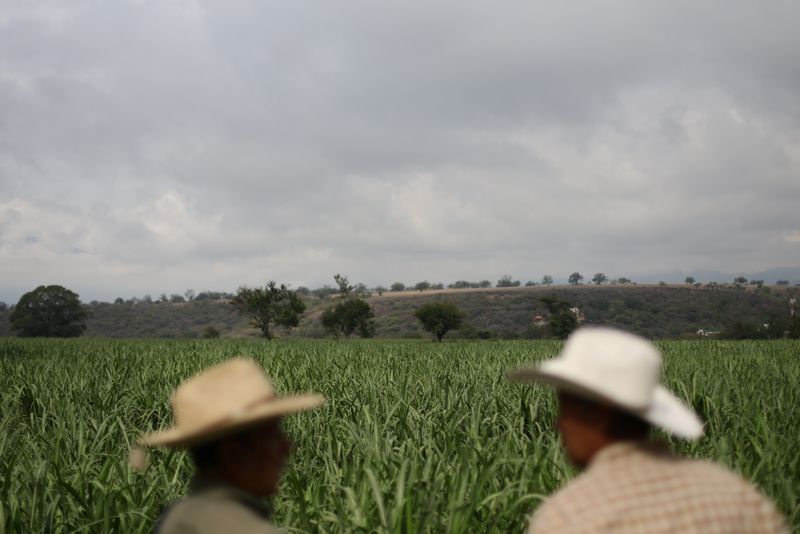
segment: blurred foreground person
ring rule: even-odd
[[[706,532],[742,533],[747,532],[789,532],[783,519],[772,503],[747,482],[729,470],[706,461],[684,459],[672,453],[666,445],[648,439],[652,426],[657,426],[678,437],[695,440],[703,434],[703,426],[697,415],[660,384],[661,355],[651,343],[634,335],[606,328],[584,328],[571,335],[558,358],[544,362],[536,368],[518,370],[507,375],[512,381],[536,381],[552,385],[557,389],[559,405],[557,428],[569,460],[585,471],[541,505],[532,518],[529,533],[565,532],[576,533],[600,532],[633,533]]]
[[[138,443],[143,446],[161,446],[188,450],[195,467],[195,473],[187,496],[169,506],[158,521],[155,531],[160,534],[247,533],[270,533],[279,531],[269,523],[269,511],[263,498],[276,494],[282,468],[291,451],[291,443],[280,427],[282,416],[318,407],[325,401],[320,395],[276,396],[268,378],[253,360],[238,358],[207,369],[184,382],[173,394],[172,403],[175,425],[168,430],[143,436]]]

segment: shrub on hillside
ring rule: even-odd
[[[423,305],[414,314],[419,321],[424,329],[434,335],[436,341],[440,342],[442,338],[448,331],[458,329],[461,325],[464,315],[462,311],[452,303],[446,302],[432,302]]]
[[[340,302],[335,306],[324,311],[322,315],[321,320],[323,327],[337,337],[341,335],[348,337],[357,331],[362,338],[368,338],[373,336],[375,331],[374,314],[370,306],[363,300],[356,298],[352,298]]]

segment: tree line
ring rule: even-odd
[[[12,331],[21,337],[78,337],[85,331],[88,313],[80,301],[78,294],[60,285],[41,286],[23,295],[10,316]],[[264,339],[270,340],[275,337],[275,328],[281,328],[288,332],[299,324],[307,306],[298,292],[290,289],[287,285],[270,281],[259,287],[241,286],[229,299],[230,304],[250,319],[250,324],[259,330]],[[320,318],[322,326],[334,337],[349,337],[354,334],[364,338],[371,338],[375,332],[374,311],[356,290],[357,285],[351,285],[347,277],[337,273],[334,277],[339,298],[338,302],[324,311]],[[459,329],[462,325],[466,314],[454,304],[449,302],[430,302],[419,307],[414,314],[423,329],[431,334],[436,341],[440,341],[449,331]],[[564,312],[569,306],[565,302],[552,300],[547,303],[554,316],[569,315]],[[553,335],[564,338],[575,326],[574,318],[568,326],[561,325],[553,329]],[[219,337],[220,332],[210,325],[204,332],[204,337]]]
[[[511,275],[505,274],[494,283],[486,279],[479,281],[458,280],[449,284],[433,283],[425,280],[410,284],[395,282],[386,287],[380,285],[370,288],[361,282],[351,286],[349,293],[355,296],[368,297],[389,292],[418,291],[453,289],[476,289],[542,286],[553,286],[554,278],[548,274],[543,276],[539,281],[529,280],[524,283]],[[147,294],[128,298],[116,297],[112,303],[117,305],[154,304],[164,303],[179,304],[190,302],[232,301],[238,294],[222,291],[201,291],[197,292],[193,289],[186,289],[183,294],[174,293],[170,294],[162,293],[157,298]],[[741,276],[735,277],[730,283],[711,281],[704,284],[698,281],[692,276],[687,276],[684,281],[686,285],[698,288],[703,287],[711,289],[726,288],[744,289],[749,286],[756,289],[769,292],[769,287],[764,280],[754,279],[749,280]],[[326,285],[314,290],[302,285],[293,291],[301,297],[314,297],[322,299],[341,294],[338,282],[336,286]],[[590,283],[594,285],[636,285],[636,282],[625,276],[611,279],[604,273],[598,272],[591,277]],[[576,271],[567,276],[568,285],[576,286],[583,285],[585,278],[581,273]],[[776,280],[774,286],[787,287],[793,284],[788,280]],[[0,312],[16,307],[0,301]],[[104,303],[93,299],[89,304],[98,305]],[[666,282],[660,281],[657,286],[667,286]],[[800,287],[800,283],[794,285]]]
[[[239,313],[248,317],[252,326],[256,327],[265,339],[273,339],[275,328],[281,328],[287,333],[297,326],[306,310],[306,298],[312,294],[301,289],[293,290],[286,285],[271,281],[260,287],[241,286],[236,293],[186,291],[184,295],[162,296],[158,302],[224,301],[235,307]],[[77,294],[61,286],[39,286],[24,295],[16,305],[11,307],[10,321],[12,331],[20,337],[73,337],[81,335],[85,331],[89,307],[82,305]],[[372,295],[364,284],[351,284],[346,276],[337,273],[334,277],[335,287],[326,297],[337,296],[337,302],[324,310],[318,320],[324,330],[336,338],[356,335],[367,338],[375,335],[375,313],[365,297]],[[439,341],[450,331],[465,328],[463,332],[466,336],[471,326],[464,324],[465,313],[454,304],[446,302],[433,302],[420,307],[413,313],[422,328]],[[731,322],[718,336],[733,339],[768,339],[787,336],[800,338],[800,322],[794,317],[771,317],[764,323]],[[544,296],[540,301],[548,310],[544,329],[536,336],[563,338],[577,326],[577,319],[569,303]],[[736,277],[732,287],[743,290],[746,285],[754,286],[760,291],[769,289],[762,281]],[[488,280],[474,283],[461,280],[447,286],[455,289],[492,286]],[[509,275],[505,275],[498,280],[497,287],[516,287],[522,283]],[[214,326],[208,326],[203,333],[204,337],[218,337],[222,334]],[[608,282],[604,274],[598,272],[592,280],[596,286]],[[569,277],[573,286],[582,283],[583,276],[576,272]],[[414,287],[422,291],[433,285],[425,282]],[[693,277],[686,277],[685,284],[698,287]],[[552,284],[552,277],[546,274],[542,281],[544,285]],[[492,337],[474,329],[476,338]],[[3,311],[9,308],[4,303],[0,303]],[[783,287],[790,284],[786,281],[779,281]],[[392,287],[399,291],[400,282]]]

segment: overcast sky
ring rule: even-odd
[[[2,0],[0,7],[0,299],[13,302],[36,285],[58,283],[75,290],[85,300],[210,289],[230,291],[269,280],[318,287],[340,272],[369,285],[403,282],[496,279],[506,273],[520,279],[565,278],[572,272],[648,277],[704,271],[747,272],[800,265],[800,1],[437,1],[352,1]]]

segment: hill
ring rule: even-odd
[[[644,286],[638,285],[610,286],[545,286],[388,293],[368,299],[376,313],[377,333],[378,337],[426,337],[413,316],[414,311],[424,303],[437,300],[453,302],[465,312],[469,329],[461,335],[472,335],[474,330],[483,331],[504,338],[531,338],[539,335],[532,322],[536,315],[547,316],[546,309],[540,300],[545,297],[555,297],[578,307],[585,318],[584,324],[600,324],[620,327],[653,338],[672,338],[695,334],[699,329],[718,331],[735,321],[764,323],[772,316],[785,316],[788,312],[787,293],[793,290],[719,288],[697,288],[689,286]],[[298,334],[313,337],[323,334],[317,321],[312,320],[318,308],[312,308],[298,330]]]
[[[426,337],[412,314],[423,303],[438,300],[451,301],[465,312],[467,325],[458,332],[451,332],[447,337],[476,337],[533,338],[541,335],[533,320],[536,315],[547,315],[540,298],[555,297],[579,308],[587,324],[600,324],[621,327],[652,338],[672,338],[693,335],[700,329],[718,331],[736,321],[760,324],[775,316],[785,316],[788,312],[788,297],[799,292],[795,287],[771,287],[738,289],[733,286],[701,287],[670,285],[583,285],[579,286],[540,286],[528,287],[389,292],[367,298],[376,315],[377,338],[413,338]],[[259,333],[223,299],[213,300],[206,299],[183,303],[151,302],[94,303],[86,306],[90,314],[85,337],[130,338],[199,338],[206,327],[213,326],[225,337],[255,337]],[[308,308],[300,325],[290,333],[277,332],[284,337],[325,337],[326,333],[319,322],[322,311],[336,302],[336,297],[319,298],[307,297]],[[11,335],[8,319],[11,311],[1,311],[0,316],[0,336]]]

